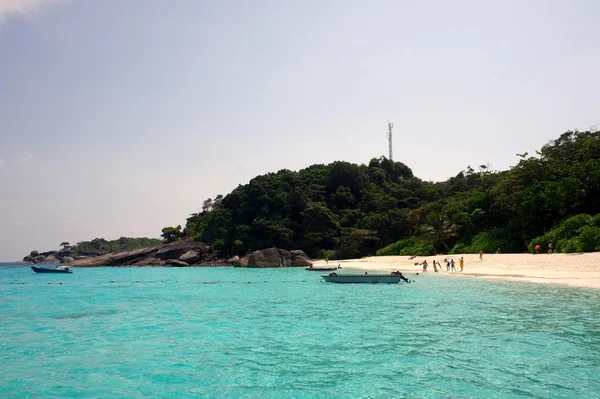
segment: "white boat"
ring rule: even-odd
[[[339,283],[366,283],[371,284],[388,283],[399,283],[400,281],[411,282],[407,279],[399,272],[393,272],[390,274],[339,274],[334,272],[326,275],[321,275],[326,282]]]

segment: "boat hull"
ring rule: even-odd
[[[72,273],[72,270],[68,269],[59,269],[41,268],[33,266],[32,265],[32,270],[37,273],[60,273],[67,274]]]
[[[360,274],[336,274],[334,275],[322,275],[322,277],[326,282],[337,283],[355,283],[378,284],[388,284],[399,283],[401,280],[401,276],[396,275],[382,274],[358,275]]]
[[[320,267],[315,268],[311,267],[308,267],[304,269],[308,271],[331,271],[336,270],[339,268],[337,267]]]

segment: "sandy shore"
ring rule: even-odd
[[[444,258],[454,258],[457,270],[460,270],[458,259],[463,255],[465,262],[464,271],[452,275],[458,277],[464,275],[495,279],[585,287],[600,289],[600,252],[580,254],[484,254],[482,262],[477,254],[419,257],[411,260],[406,256],[369,257],[360,259],[336,261],[332,259],[327,266],[335,266],[339,264],[346,270],[392,271],[397,270],[410,273],[422,272],[422,266],[414,264],[426,260],[429,265],[427,274],[435,275],[432,265],[434,259],[443,263],[443,268],[437,275],[449,275],[443,262]],[[321,267],[326,266],[326,261],[316,261],[314,267]]]

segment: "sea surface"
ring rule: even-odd
[[[296,269],[180,268],[79,268],[70,275],[34,274],[30,267],[0,265],[0,398],[472,398],[600,398],[600,292],[596,290],[438,275],[409,275],[415,283],[384,285],[340,285],[323,282],[319,273]]]

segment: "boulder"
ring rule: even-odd
[[[313,262],[309,259],[307,257],[299,256],[292,260],[292,262],[291,266],[298,267],[304,266],[305,267],[309,266],[313,266]]]
[[[246,256],[241,258],[237,257],[237,260],[234,260],[232,263],[234,267],[248,267],[248,261],[249,255]]]
[[[40,255],[39,251],[35,250],[34,250],[30,252],[30,256],[33,258],[34,258]]]
[[[176,267],[186,267],[190,265],[187,262],[181,261],[177,259],[170,259],[165,262],[166,265],[170,265]]]
[[[239,261],[239,256],[235,255],[237,256],[234,256],[226,260],[227,263],[234,264],[234,263]]]
[[[74,260],[74,258],[66,256],[62,258],[62,263],[66,263],[73,262]]]
[[[190,238],[186,240],[181,240],[171,243],[163,245],[154,253],[154,256],[162,260],[177,259],[186,253],[191,250],[195,251],[201,254],[208,252],[209,248],[207,245],[201,242],[191,240]]]
[[[306,267],[308,266],[312,266],[313,264],[312,260],[301,250],[291,250],[290,253],[292,258],[292,262],[291,266],[295,266],[299,267],[302,266]]]
[[[291,255],[289,251],[273,247],[271,248],[255,251],[240,260],[240,264],[245,263],[241,260],[247,258],[247,267],[263,268],[264,267],[287,267],[291,266]]]
[[[53,255],[51,255],[46,257],[43,263],[52,264],[57,264],[61,263],[60,260]]]
[[[100,256],[78,259],[69,264],[70,266],[85,267],[102,266],[153,265],[157,264],[155,260],[150,260],[150,258],[157,259],[162,265],[167,261],[175,260],[183,263],[177,266],[188,266],[189,263],[178,259],[183,255],[192,251],[198,254],[199,260],[204,261],[212,259],[209,252],[210,248],[206,244],[190,239],[185,239],[174,242],[130,251],[124,251],[106,254]],[[149,264],[146,262],[153,262]]]
[[[34,258],[34,263],[44,263],[44,262],[46,258],[46,257],[42,255],[39,255]]]
[[[134,266],[158,266],[163,265],[166,263],[165,262],[153,257],[147,257],[139,260],[132,264]]]
[[[27,262],[32,263],[34,262],[34,257],[33,257],[29,255],[23,258],[23,262]]]
[[[201,258],[201,257],[200,253],[194,250],[190,250],[185,253],[179,257],[179,260],[185,262],[189,264],[192,264],[198,262]]]
[[[47,257],[52,255],[53,256],[57,255],[58,251],[54,250],[50,251],[40,253],[40,255],[46,256]]]

